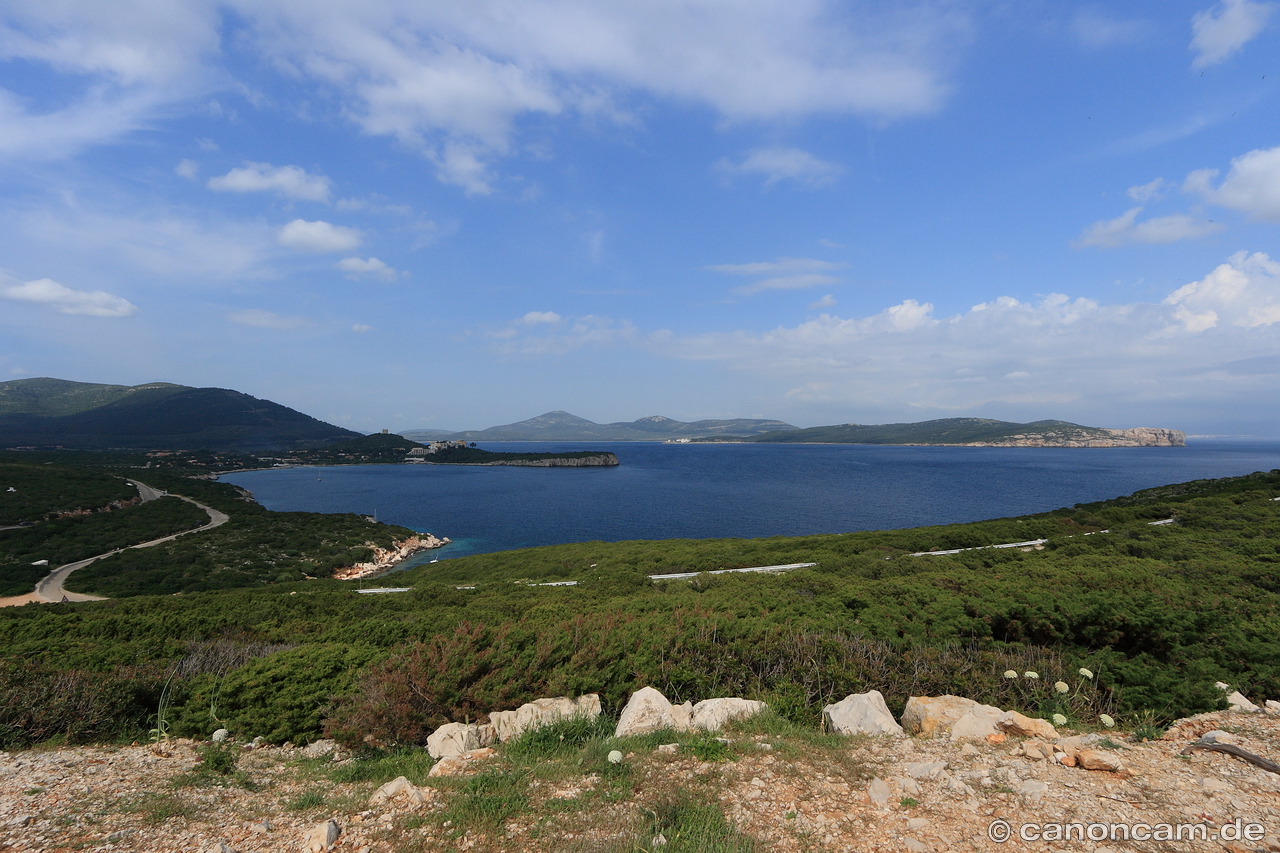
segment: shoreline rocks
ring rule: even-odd
[[[413,555],[422,551],[435,549],[451,543],[448,537],[437,537],[430,533],[426,533],[396,541],[390,549],[380,547],[372,543],[364,544],[374,552],[373,560],[335,570],[333,578],[337,580],[349,580],[367,578],[388,570]]]

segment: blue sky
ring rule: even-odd
[[[126,385],[158,381],[235,388],[355,429],[478,428],[561,408],[602,423],[661,413],[673,418],[777,417],[802,426],[976,416],[1024,421],[1051,417],[1109,427],[1170,426],[1195,434],[1278,435],[1280,393],[1280,2],[1216,2],[715,2],[321,0],[119,0],[8,0],[0,23],[0,379],[46,376]]]

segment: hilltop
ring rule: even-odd
[[[357,433],[319,420],[282,405],[229,389],[192,387],[163,383],[126,386],[76,382],[50,378],[33,378],[0,383],[0,447],[60,448],[86,450],[127,449],[170,450],[288,450],[313,448],[358,437]]]
[[[439,440],[493,441],[660,441],[718,436],[742,437],[798,429],[792,425],[777,420],[759,419],[706,419],[693,422],[684,422],[658,415],[649,416],[630,422],[599,424],[560,410],[556,410],[519,422],[470,431],[452,432],[437,430],[404,430],[401,435],[418,441]]]
[[[742,440],[763,443],[821,443],[844,444],[1025,447],[1104,447],[1185,446],[1185,435],[1182,431],[1160,428],[1136,428],[1120,430],[1086,426],[1058,420],[1042,420],[1024,424],[977,418],[949,418],[921,422],[878,425],[845,424],[765,433]]]

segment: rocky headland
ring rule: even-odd
[[[394,542],[392,548],[383,548],[371,542],[365,544],[373,553],[372,560],[336,570],[332,577],[337,580],[352,580],[375,576],[390,569],[419,552],[443,547],[452,541],[446,537],[437,537],[429,532]]]
[[[495,460],[479,462],[447,463],[487,466],[551,467],[612,467],[620,464],[616,455],[610,451],[588,456],[574,457],[556,457],[537,459],[521,459]]]
[[[1062,430],[1051,433],[1030,433],[1013,435],[996,440],[969,442],[953,446],[1102,448],[1123,447],[1185,447],[1185,432],[1177,430],[1164,428],[1139,427],[1126,429],[1107,429],[1101,428],[1083,429],[1076,431]]]

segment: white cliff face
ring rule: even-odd
[[[417,552],[442,547],[452,541],[446,537],[438,538],[431,533],[426,533],[395,542],[391,548],[383,548],[371,543],[365,543],[365,547],[373,550],[373,560],[335,570],[333,578],[339,580],[348,580],[369,577],[388,570]]]
[[[1185,433],[1178,430],[1163,428],[1139,427],[1119,430],[1105,429],[1087,431],[1057,431],[1047,434],[1024,434],[987,442],[970,442],[959,446],[1101,448],[1114,447],[1185,447]]]

